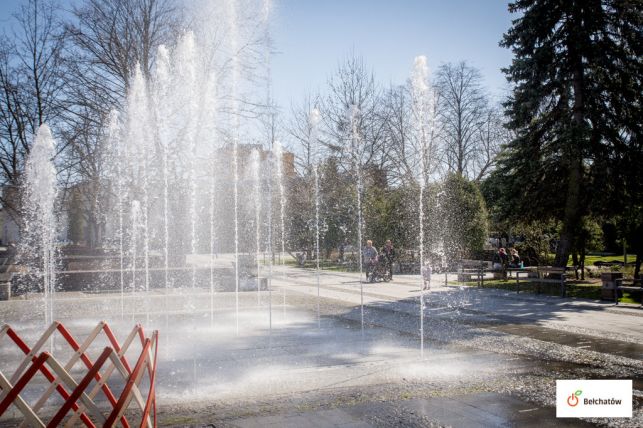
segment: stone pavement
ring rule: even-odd
[[[570,299],[471,287],[443,286],[440,280],[430,292],[420,293],[419,276],[396,276],[392,283],[364,284],[356,273],[321,272],[318,283],[315,271],[276,266],[270,292],[229,293],[190,288],[166,290],[159,289],[146,293],[59,293],[55,296],[54,315],[80,337],[100,320],[107,320],[120,337],[136,322],[160,331],[159,364],[157,375],[157,394],[160,426],[356,426],[584,426],[588,421],[555,419],[553,403],[555,378],[633,378],[636,397],[634,419],[621,421],[614,426],[642,426],[643,376],[643,311],[637,308],[578,299]],[[0,303],[0,318],[33,338],[42,328],[44,304],[38,295]],[[423,324],[420,317],[421,300],[425,303]],[[0,370],[6,371],[5,362],[0,357]],[[613,421],[593,421],[609,425]]]
[[[419,426],[447,426],[472,428],[501,427],[510,427],[537,428],[566,426],[573,427],[593,426],[592,424],[575,419],[556,419],[554,409],[535,406],[511,396],[493,393],[480,393],[458,396],[378,402],[373,402],[333,409],[291,413],[271,416],[260,416],[229,421],[229,425],[241,428],[317,428],[329,427],[346,428],[368,428],[386,426],[390,427]]]
[[[643,344],[643,310],[637,305],[615,305],[610,302],[540,295],[525,292],[519,293],[504,290],[451,285],[444,286],[441,274],[440,281],[434,281],[431,292],[423,292],[428,306],[425,313],[427,318],[445,309],[456,307],[460,310],[479,315],[478,320],[506,324],[533,325],[572,333],[576,332],[605,339],[609,338],[635,344]],[[419,313],[420,279],[417,275],[396,276],[391,283],[359,283],[357,274],[322,272],[320,276],[320,297],[345,301],[360,305],[360,286],[364,291],[363,305],[378,305],[396,301],[395,310]],[[317,282],[313,272],[299,272],[290,270],[285,278],[277,275],[273,285],[292,291],[317,296]],[[643,358],[643,347],[641,347],[636,357]]]

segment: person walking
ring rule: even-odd
[[[368,278],[369,280],[369,275],[375,267],[377,260],[378,253],[376,249],[373,245],[372,240],[367,240],[366,247],[364,247],[362,254],[364,263],[366,266],[366,278],[368,282]]]
[[[386,267],[390,280],[394,279],[393,278],[393,263],[395,259],[396,255],[395,249],[393,247],[391,239],[387,240],[382,252],[383,255],[387,264]]]

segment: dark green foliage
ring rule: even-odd
[[[513,234],[521,238],[521,242],[516,245],[522,260],[526,266],[549,265],[552,261],[550,255],[552,243],[558,237],[559,225],[553,221],[537,221],[516,223],[512,229]]]
[[[355,205],[355,186],[350,175],[340,171],[337,159],[330,157],[320,168],[320,217],[322,232],[322,236],[320,244],[329,254],[333,249],[337,249],[346,238],[352,246],[357,244],[357,215]]]
[[[500,165],[485,187],[485,195],[492,198],[494,217],[529,220],[554,219],[563,221],[556,264],[564,267],[581,231],[582,219],[589,214],[612,214],[641,205],[641,176],[635,173],[643,160],[641,141],[643,113],[641,107],[643,64],[641,60],[643,52],[641,1],[607,0],[520,0],[509,5],[510,11],[524,13],[517,19],[500,44],[511,49],[515,56],[511,66],[505,70],[509,81],[515,84],[512,96],[505,105],[510,127],[517,134],[500,160]]]
[[[451,173],[447,177],[442,187],[443,195],[440,199],[439,219],[442,224],[442,235],[444,240],[446,257],[450,260],[473,257],[481,252],[488,235],[488,219],[484,200],[476,184],[455,173]]]
[[[444,183],[432,184],[424,190],[424,239],[425,257],[440,250],[443,239],[449,260],[480,254],[488,233],[486,208],[480,192],[476,184],[457,174],[451,174]],[[390,238],[402,257],[403,249],[417,255],[420,243],[419,210],[419,186],[412,184],[393,186],[388,183],[385,171],[380,169],[368,169],[364,174],[364,187],[362,198],[363,230],[361,247],[370,239],[379,250]],[[353,247],[357,247],[357,217],[356,186],[351,173],[340,171],[336,160],[331,157],[320,166],[320,248],[324,257],[328,257],[344,242]],[[288,242],[292,250],[313,252],[315,244],[315,216],[314,181],[310,175],[294,177],[289,193],[290,221]]]

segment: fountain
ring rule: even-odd
[[[51,323],[54,318],[54,296],[56,285],[56,265],[55,261],[57,220],[54,214],[54,208],[57,192],[56,169],[52,162],[55,152],[55,142],[48,126],[43,124],[39,129],[25,167],[25,194],[26,200],[24,208],[25,228],[25,236],[20,248],[20,258],[28,264],[37,276],[42,278],[44,317],[45,325]]]
[[[116,206],[116,211],[118,228],[116,233],[118,241],[119,266],[119,279],[121,299],[121,319],[124,315],[125,270],[125,257],[124,236],[125,232],[124,223],[124,192],[123,177],[121,169],[122,162],[117,161],[121,156],[122,145],[120,135],[119,113],[113,109],[110,114],[107,143],[109,147],[115,148],[116,157],[114,162],[109,162],[112,166],[110,177],[111,181],[115,182],[115,188],[117,201]]]
[[[320,116],[319,110],[315,108],[311,112],[309,117],[310,135],[310,145],[313,149],[313,167],[315,194],[315,239],[316,261],[317,300],[317,308],[318,326],[319,328],[321,323],[320,308],[320,234],[320,222],[319,211],[320,207],[319,176],[320,149],[318,139]]]
[[[425,240],[424,231],[425,215],[424,210],[426,185],[428,180],[428,170],[432,153],[431,145],[432,141],[432,130],[434,118],[433,105],[433,91],[429,84],[427,60],[425,56],[419,56],[415,58],[413,74],[411,80],[412,86],[411,96],[412,108],[412,115],[414,122],[414,131],[417,147],[419,171],[418,180],[420,190],[418,204],[419,244],[420,265],[422,270],[425,266]],[[421,357],[424,357],[424,333],[425,287],[420,276],[420,347]]]
[[[369,394],[399,418],[377,412],[368,424],[426,425],[428,419],[408,422],[398,414],[411,414],[427,400],[439,396],[444,407],[461,407],[463,391],[509,391],[514,380],[530,399],[552,390],[551,371],[529,375],[527,383],[510,376],[548,358],[563,375],[587,374],[627,377],[639,376],[638,350],[622,344],[629,336],[618,337],[624,357],[602,359],[604,354],[579,348],[564,353],[570,343],[549,332],[573,311],[557,309],[546,302],[515,304],[522,296],[494,296],[469,286],[424,290],[421,277],[400,274],[394,283],[364,285],[361,251],[372,214],[381,208],[368,189],[367,151],[369,107],[352,105],[338,113],[342,125],[331,130],[322,107],[305,110],[300,138],[312,151],[305,177],[271,129],[267,139],[262,127],[274,127],[276,115],[268,76],[266,95],[259,73],[270,72],[270,50],[255,49],[252,64],[244,56],[249,37],[267,39],[271,0],[255,0],[254,32],[247,31],[249,2],[209,2],[225,17],[218,21],[202,18],[204,27],[217,27],[221,34],[185,31],[175,45],[158,47],[152,70],[134,69],[122,108],[105,118],[103,181],[107,196],[101,201],[106,221],[103,246],[96,269],[73,269],[56,261],[60,206],[67,202],[58,196],[54,138],[46,124],[39,128],[25,166],[25,232],[20,259],[30,268],[17,272],[33,286],[17,299],[0,303],[3,318],[25,330],[24,336],[31,344],[44,323],[61,320],[84,339],[98,319],[106,319],[123,344],[123,331],[130,331],[133,323],[143,323],[149,331],[162,325],[156,393],[165,423],[202,424],[177,413],[203,409],[204,419],[225,414],[223,423],[243,425],[238,408],[274,415],[288,405],[312,404],[316,416],[354,415],[329,407],[351,403],[370,412]],[[435,193],[431,180],[435,165],[434,101],[426,57],[416,57],[411,77],[409,109],[404,111],[410,172],[386,189],[412,182],[408,189],[420,191],[404,200],[404,227],[418,234],[409,259],[419,254],[420,266],[445,267],[448,247],[435,231],[437,205],[448,202],[444,193]],[[323,270],[321,254],[348,237],[358,258],[359,274],[344,268],[343,259],[334,270]],[[288,251],[315,248],[315,269],[296,269],[286,265]],[[577,339],[592,337],[586,327],[597,311],[581,311],[574,325]],[[290,229],[289,215],[301,207],[304,233]],[[52,343],[49,350],[62,360],[78,352]],[[503,331],[503,320],[522,310],[510,333]],[[51,388],[41,376],[37,387],[20,394],[30,403],[39,386]],[[542,415],[546,410],[529,401],[521,411]],[[339,196],[324,192],[335,184],[331,173],[338,170]],[[498,411],[482,421],[490,425],[504,425]],[[63,277],[80,276],[78,288],[63,286]],[[591,363],[575,372],[562,364],[576,364],[576,360]],[[0,356],[2,377],[11,364],[3,352]],[[272,317],[272,303],[282,304],[283,316]],[[516,340],[518,333],[529,320],[529,332]],[[9,358],[24,354],[23,350],[10,348]],[[322,139],[328,151],[329,159],[322,159]],[[607,320],[617,312],[611,310],[599,314]],[[1,329],[0,340],[8,339],[7,329]],[[336,212],[341,224],[330,226]],[[373,235],[399,232],[369,230]]]
[[[149,159],[152,148],[147,85],[139,66],[136,66],[128,98],[127,115],[127,148],[131,161],[131,169],[129,177],[132,181],[132,192],[138,200],[135,207],[132,202],[132,221],[133,227],[137,227],[140,223],[134,222],[134,211],[140,218],[141,235],[144,270],[144,289],[149,291],[149,238],[150,234],[149,223],[150,200]],[[133,246],[137,246],[136,236],[138,232],[134,231]],[[132,265],[136,266],[136,261],[132,260]],[[132,254],[137,254],[135,247]]]
[[[204,53],[204,34],[185,31],[174,46],[158,46],[153,70],[144,70],[136,65],[130,78],[123,109],[109,114],[104,138],[107,168],[104,178],[115,200],[106,213],[104,277],[98,282],[82,282],[77,291],[116,291],[120,292],[118,313],[125,319],[130,300],[139,302],[157,292],[163,292],[165,308],[173,307],[174,297],[186,311],[199,307],[199,292],[207,293],[210,325],[214,326],[215,297],[219,291],[234,292],[235,331],[239,332],[242,313],[242,289],[243,261],[254,255],[256,303],[263,304],[260,261],[262,246],[267,252],[269,326],[272,327],[273,249],[278,256],[281,273],[286,280],[287,234],[287,160],[284,147],[270,136],[270,148],[249,149],[242,142],[243,104],[246,100],[242,58],[238,52],[244,44],[242,28],[236,3],[229,0],[224,7],[227,18],[226,38],[214,52]],[[319,125],[321,114],[317,109],[310,112],[310,143],[313,148],[314,202],[314,247],[316,256],[315,277],[317,300],[317,324],[321,325],[321,226]],[[357,228],[357,247],[361,248],[363,228],[362,207],[363,190],[358,108],[354,105],[348,112],[351,159],[356,166]],[[55,274],[52,250],[47,250],[44,269],[45,293],[49,302]],[[264,1],[260,19],[263,36],[268,41],[270,1]],[[364,326],[364,288],[361,283],[362,261],[360,256],[360,325]],[[274,115],[268,77],[266,104],[272,120]],[[287,288],[281,287],[281,302],[285,319]],[[41,236],[51,246],[54,240],[49,233]],[[154,311],[146,301],[145,312]],[[47,321],[53,319],[50,304]],[[48,215],[55,211],[51,202]],[[271,58],[267,48],[264,57]]]
[[[165,118],[170,114],[169,109],[170,82],[171,69],[169,52],[165,46],[160,46],[157,53],[157,65],[155,73],[154,85],[155,111],[155,121],[158,125],[156,129],[157,133],[156,137],[162,153],[162,160],[161,164],[162,168],[161,174],[163,182],[163,246],[164,278],[164,285],[167,293],[169,286],[169,171],[170,128],[167,126],[167,122],[159,119]]]
[[[357,212],[357,244],[359,264],[360,292],[360,304],[361,326],[362,334],[364,329],[364,306],[363,285],[362,276],[363,272],[362,255],[362,245],[363,241],[362,236],[363,225],[362,212],[362,196],[363,190],[361,165],[362,155],[360,148],[360,137],[358,129],[359,107],[353,104],[349,109],[348,114],[350,129],[349,141],[352,166],[355,172],[356,178],[356,190]]]
[[[255,213],[254,219],[255,233],[255,248],[256,266],[257,272],[256,276],[257,294],[257,304],[260,305],[261,301],[261,285],[259,271],[260,273],[260,256],[261,234],[261,175],[260,156],[258,150],[253,150],[250,157],[252,186],[253,186],[254,190],[252,194],[253,198]]]
[[[136,263],[138,251],[137,253],[138,238],[140,225],[141,210],[140,201],[134,200],[131,205],[131,212],[130,247],[131,269],[131,289],[132,295],[136,293],[136,273],[137,267]]]
[[[278,185],[280,222],[280,251],[279,258],[284,278],[286,274],[284,269],[285,263],[285,201],[286,203],[285,194],[283,168],[283,146],[278,142],[274,142],[274,151],[275,155],[274,157],[277,185]],[[283,311],[285,317],[286,309],[286,289],[283,287]]]

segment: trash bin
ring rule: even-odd
[[[0,301],[7,300],[9,300],[11,296],[11,283],[7,282],[0,282]]]
[[[11,273],[0,273],[0,301],[7,300],[11,299],[11,282],[13,274]]]
[[[602,288],[601,289],[601,298],[604,300],[614,300],[615,291],[616,285],[616,279],[624,278],[622,272],[607,272],[605,273],[601,273]],[[620,293],[619,297],[621,298],[622,292],[618,292]]]

